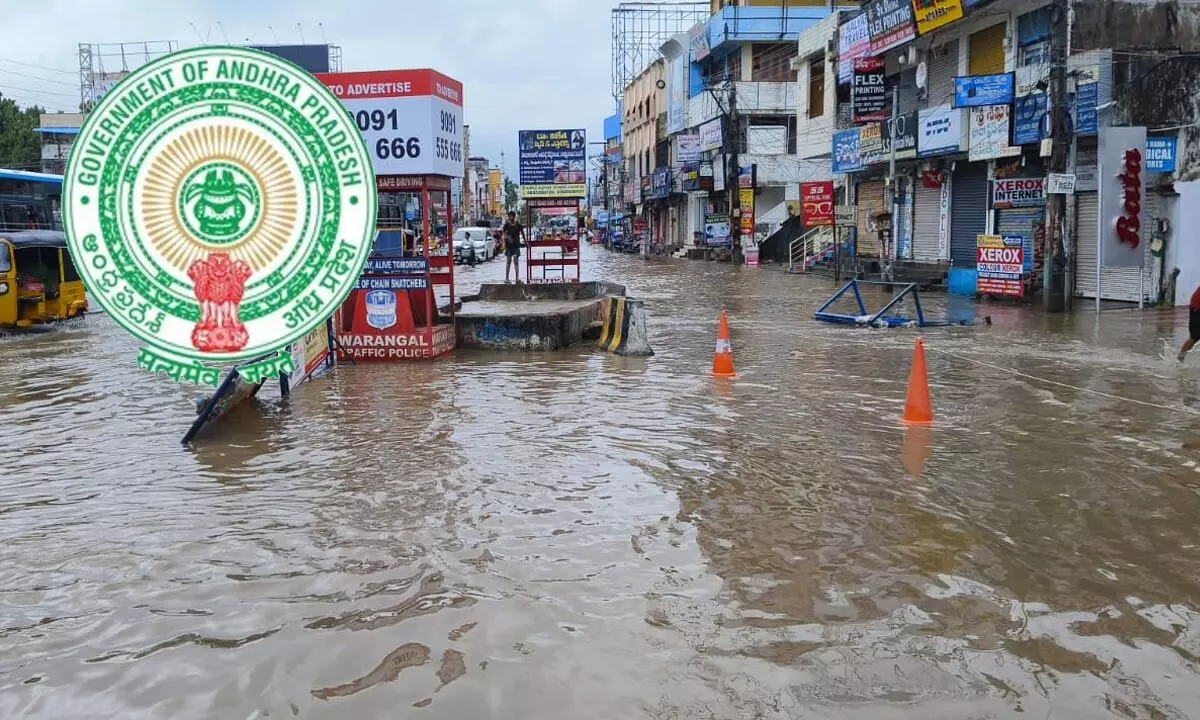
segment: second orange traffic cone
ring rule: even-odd
[[[924,347],[922,338],[917,338],[908,383],[906,399],[902,418],[905,423],[915,425],[930,425],[933,421],[931,398],[928,382]]]
[[[733,362],[727,316],[724,308],[721,312],[712,368],[712,375],[716,377],[732,377],[736,375]]]

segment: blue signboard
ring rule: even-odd
[[[668,167],[660,167],[655,169],[652,178],[652,185],[649,197],[653,199],[665,198],[669,196],[671,192],[671,169]]]
[[[1045,121],[1048,108],[1048,101],[1046,93],[1038,93],[1018,98],[1014,102],[1012,136],[1012,145],[1035,144],[1046,136],[1047,125]]]
[[[1148,137],[1146,143],[1145,171],[1155,173],[1171,173],[1175,171],[1177,146],[1177,137]]]
[[[963,76],[955,78],[955,90],[954,107],[958,108],[1009,104],[1013,101],[1015,82],[1013,72],[995,75]]]
[[[356,289],[361,290],[423,290],[428,288],[428,279],[423,276],[399,277],[379,277],[361,276],[357,282]]]
[[[1093,135],[1098,133],[1097,105],[1099,94],[1099,83],[1093,83],[1078,85],[1075,97],[1075,128],[1077,134]]]
[[[856,172],[864,168],[860,152],[860,131],[858,127],[834,133],[832,141],[831,164],[831,172],[837,174]]]
[[[369,259],[366,263],[365,272],[386,274],[393,273],[423,273],[427,270],[428,262],[425,258],[414,257],[412,258],[386,259]]]
[[[520,184],[526,197],[584,197],[586,193],[586,132],[582,129],[564,129],[560,130],[519,131],[519,168]]]

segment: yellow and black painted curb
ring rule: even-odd
[[[611,296],[603,299],[601,314],[603,318],[603,326],[597,346],[605,351],[619,355],[652,355],[646,335],[643,301]]]

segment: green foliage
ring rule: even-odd
[[[504,178],[505,211],[515,211],[518,209],[519,199],[518,185],[509,178]]]
[[[0,96],[0,167],[30,170],[39,170],[41,162],[41,141],[35,129],[39,127],[41,108],[35,107],[22,108],[14,101]]]

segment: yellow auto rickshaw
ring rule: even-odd
[[[64,233],[55,231],[31,230],[0,233],[0,328],[10,327],[26,328],[36,323],[46,323],[72,318],[87,310],[87,300],[84,286],[72,261]]]

